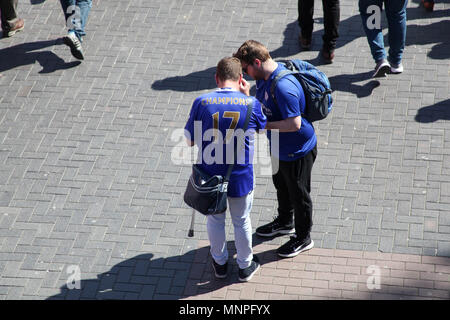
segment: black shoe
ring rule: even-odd
[[[274,236],[278,234],[282,234],[283,235],[295,233],[295,229],[293,223],[287,225],[285,224],[280,223],[279,218],[278,216],[274,221],[265,225],[261,226],[256,229],[256,234],[260,236],[266,237],[270,237]]]
[[[329,49],[328,47],[324,46],[323,46],[321,51],[322,57],[325,63],[331,64],[332,63],[335,56],[334,49]]]
[[[259,270],[260,266],[259,259],[254,254],[253,259],[249,267],[242,269],[239,268],[239,281],[245,282],[249,281],[258,270]]]
[[[314,247],[314,242],[309,237],[305,239],[298,239],[297,237],[293,236],[292,236],[288,242],[280,247],[277,251],[278,255],[285,258],[289,257],[293,257],[297,255],[302,252],[306,251]]]
[[[310,37],[305,37],[301,35],[299,35],[299,43],[302,49],[306,51],[311,49],[312,43],[312,38]]]
[[[213,263],[212,263],[216,278],[224,279],[227,275],[228,263],[223,264],[225,265],[220,265],[215,262],[214,259],[212,259]]]
[[[80,40],[78,38],[74,33],[70,32],[69,31],[68,35],[63,38],[64,44],[65,44],[70,47],[71,53],[74,57],[80,60],[83,60],[84,58],[83,52]]]

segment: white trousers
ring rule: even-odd
[[[246,268],[250,265],[253,258],[252,241],[252,229],[250,217],[250,213],[252,208],[253,196],[253,191],[245,196],[237,198],[228,197],[228,205],[234,228],[235,243],[237,254],[237,263],[240,269]],[[211,249],[210,250],[212,256],[216,263],[223,266],[228,260],[228,253],[225,232],[225,213],[207,216],[207,231],[210,242]]]

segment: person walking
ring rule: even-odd
[[[336,46],[336,41],[339,36],[338,29],[340,18],[340,5],[339,0],[322,0],[324,23],[324,27],[323,44],[321,52],[322,57],[327,63],[331,63],[334,58],[334,53]],[[314,22],[313,18],[314,8],[314,0],[298,0],[298,23],[301,30],[299,41],[301,48],[305,50],[310,50],[312,42],[312,35]]]
[[[239,279],[241,281],[249,281],[260,267],[257,257],[253,255],[252,244],[252,230],[250,216],[253,200],[254,178],[252,159],[254,148],[253,144],[255,131],[265,128],[267,117],[262,112],[262,105],[254,98],[249,96],[250,84],[243,78],[241,64],[239,60],[230,56],[219,61],[216,71],[215,78],[218,87],[216,91],[200,95],[193,103],[188,120],[185,127],[185,134],[189,146],[197,144],[199,148],[199,168],[209,175],[225,175],[229,165],[233,158],[234,149],[228,146],[236,144],[239,136],[233,134],[243,128],[247,117],[248,104],[253,100],[253,107],[246,134],[244,150],[237,150],[237,162],[233,167],[228,186],[228,205],[234,229]],[[225,232],[225,213],[207,216],[207,232],[211,247],[210,251],[213,259],[213,267],[217,278],[223,278],[227,276],[228,262],[228,253]],[[201,130],[196,129],[196,123],[201,125]]]
[[[273,100],[270,90],[272,81],[281,71],[286,69],[283,64],[277,62],[272,59],[267,48],[259,42],[252,40],[247,40],[233,56],[241,60],[243,71],[256,81],[256,97],[263,105],[264,111],[268,119],[266,127],[272,150],[276,150],[272,145],[278,143],[278,154],[271,153],[273,168],[279,167],[273,174],[272,179],[277,193],[278,209],[278,214],[273,221],[256,229],[256,234],[265,237],[288,234],[294,234],[289,241],[277,249],[278,255],[282,257],[292,257],[313,247],[314,243],[310,236],[312,225],[313,204],[310,196],[312,168],[317,155],[317,140],[314,128],[310,122],[301,115],[305,112],[305,96],[301,85],[293,75],[288,75],[280,79],[275,89],[276,104]],[[278,142],[275,135],[270,132],[273,130],[279,130]]]
[[[11,37],[16,33],[24,29],[24,19],[19,18],[16,11],[17,10],[18,0],[0,0],[1,21],[2,35],[4,37]]]
[[[406,7],[409,0],[398,0],[394,1],[380,0],[359,0],[359,9],[362,20],[363,28],[366,34],[372,56],[375,62],[375,70],[373,74],[373,78],[384,77],[389,73],[396,74],[402,73],[404,69],[402,62],[402,58],[404,50],[406,38]],[[384,45],[384,41],[381,24],[381,14],[383,3],[384,3],[389,32],[388,34],[389,48],[389,56],[387,57]]]
[[[89,13],[92,7],[92,0],[60,0],[61,5],[63,10],[68,31],[67,35],[63,37],[64,44],[70,47],[71,53],[74,57],[80,60],[84,60],[84,56],[83,49],[81,43],[83,42],[82,37],[86,35],[85,28],[88,18]]]

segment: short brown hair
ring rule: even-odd
[[[242,66],[240,60],[236,58],[232,57],[226,57],[222,59],[221,59],[218,64],[216,69],[216,73],[218,78],[223,81],[228,80],[238,81],[242,72]]]
[[[264,45],[257,41],[253,40],[246,40],[241,46],[236,53],[233,54],[233,56],[244,62],[248,64],[252,64],[256,58],[264,62],[271,58],[270,54],[268,50]]]

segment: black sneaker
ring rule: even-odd
[[[227,275],[228,263],[223,264],[225,265],[220,265],[215,262],[214,259],[212,259],[213,263],[212,263],[216,278],[224,279]]]
[[[299,35],[299,43],[302,49],[306,51],[311,49],[312,42],[312,38],[310,37],[305,37],[301,35]]]
[[[270,237],[274,236],[278,234],[282,234],[283,235],[295,233],[295,229],[293,223],[289,224],[290,225],[281,224],[279,220],[279,217],[276,217],[273,222],[267,224],[259,227],[256,230],[256,234],[260,236],[266,237]]]
[[[293,236],[292,236],[288,242],[280,247],[277,251],[278,255],[282,257],[293,257],[297,255],[302,252],[306,251],[314,247],[314,242],[309,237],[305,239],[297,239],[297,237]]]
[[[71,53],[74,57],[80,60],[84,60],[84,57],[82,48],[81,43],[77,36],[72,32],[69,32],[68,35],[63,38],[63,43],[70,47]]]
[[[259,270],[260,266],[259,259],[254,254],[253,259],[249,267],[242,269],[239,268],[239,281],[245,282],[249,281],[258,270]]]

